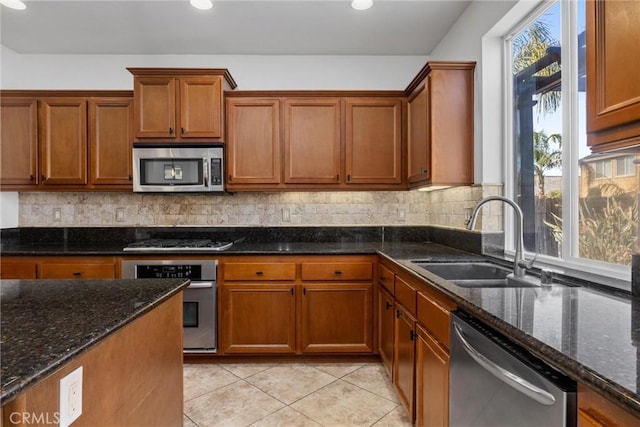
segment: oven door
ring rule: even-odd
[[[183,322],[184,332],[183,339],[185,352],[194,351],[200,352],[204,351],[209,352],[216,352],[216,281],[194,281],[183,292]]]

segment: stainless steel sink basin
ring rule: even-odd
[[[444,262],[440,263],[436,262],[410,261],[415,265],[440,277],[458,286],[466,288],[518,287],[535,287],[540,286],[539,279],[533,276],[528,276],[522,279],[514,278],[510,269],[504,268],[488,262],[454,262],[450,263]]]

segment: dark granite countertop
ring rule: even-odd
[[[380,254],[416,277],[429,282],[457,303],[459,308],[475,316],[524,347],[543,360],[577,380],[586,383],[640,417],[640,301],[627,293],[591,286],[574,287],[557,285],[540,288],[494,288],[474,289],[462,288],[420,269],[409,262],[416,259],[438,261],[469,261],[487,258],[478,254],[485,243],[478,233],[431,229],[427,227],[407,228],[367,227],[335,228],[309,228],[297,229],[241,229],[241,234],[252,237],[217,255],[233,255]],[[50,245],[51,241],[34,244],[16,241],[2,242],[2,255],[92,255],[135,256],[140,254],[122,251],[123,244],[117,242],[85,245],[78,244],[78,239],[69,239],[66,245]],[[126,235],[147,239],[152,232],[145,230],[141,233],[137,230]],[[238,230],[230,230],[232,236],[237,236]],[[89,238],[84,241],[97,241]]]
[[[189,282],[182,279],[145,279],[141,280],[4,280],[0,281],[1,334],[0,387],[0,400],[5,403],[29,386],[34,384],[132,321],[182,290]]]

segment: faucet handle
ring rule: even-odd
[[[532,268],[535,261],[537,259],[538,253],[535,253],[533,258],[531,260],[527,261],[527,260],[523,258],[522,260],[518,261],[518,265],[523,268],[526,269],[530,269]]]

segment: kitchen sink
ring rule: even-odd
[[[513,277],[511,270],[488,262],[435,262],[411,261],[414,265],[438,276],[458,286],[466,288],[516,287],[535,287],[540,286],[540,282],[538,278],[534,276],[526,276],[523,278],[517,278]]]

